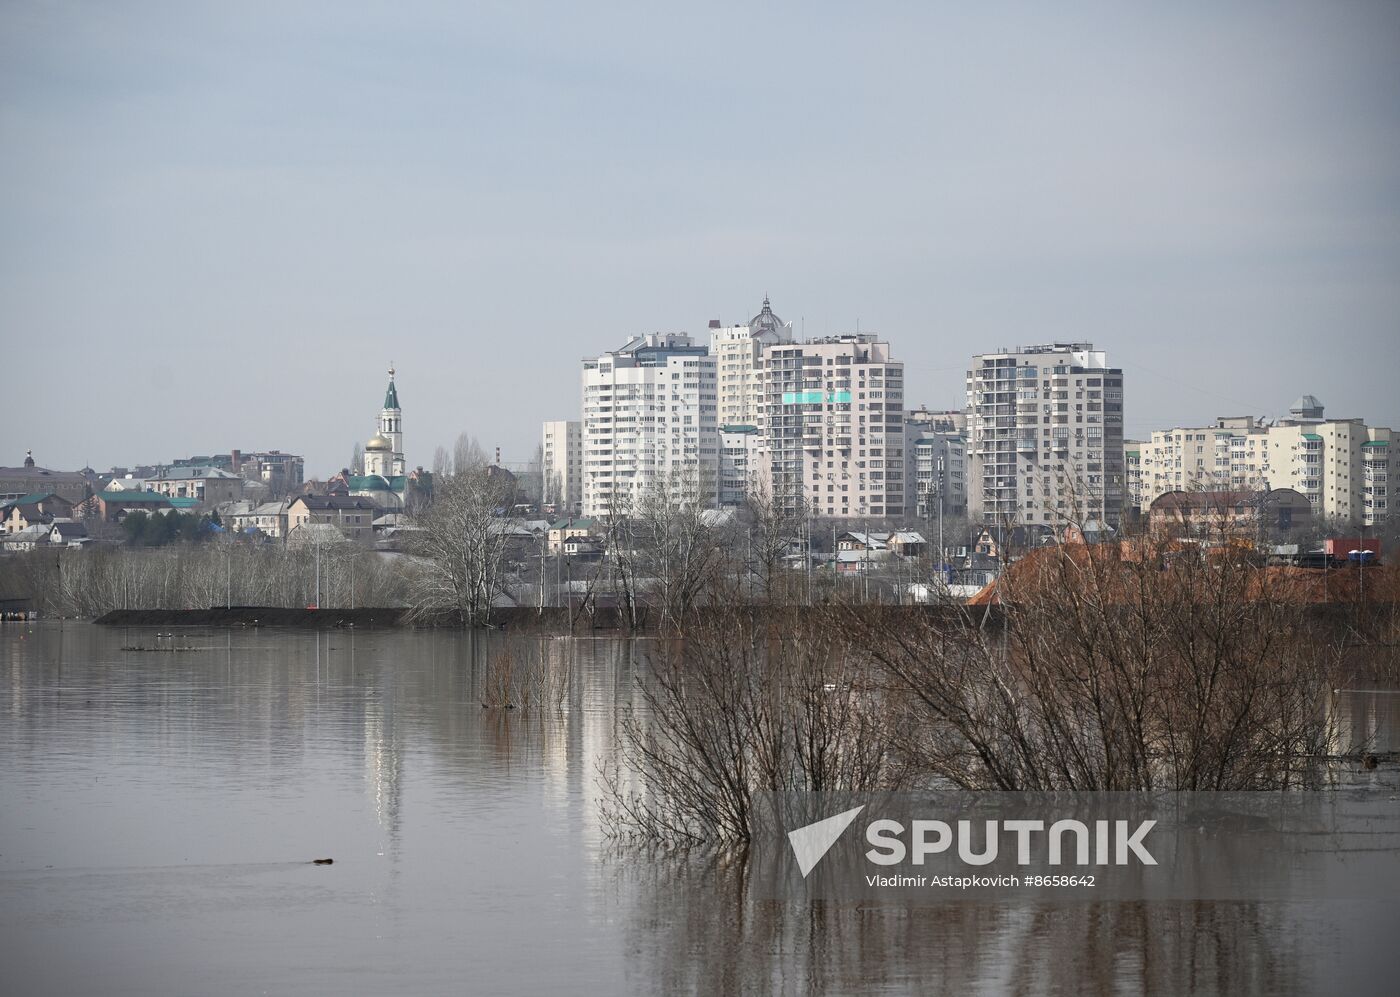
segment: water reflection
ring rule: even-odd
[[[753,899],[744,863],[732,856],[678,858],[616,851],[599,824],[597,766],[614,755],[617,708],[632,702],[638,646],[613,640],[543,640],[450,632],[192,632],[190,653],[123,652],[153,635],[69,624],[0,628],[0,961],[12,992],[377,992],[485,992],[908,993],[1390,993],[1394,905],[1115,904],[1026,907],[959,904],[929,909],[781,903]],[[492,659],[509,639],[563,679],[559,707],[541,712],[482,707]],[[1400,697],[1352,692],[1332,698],[1338,721],[1394,751]],[[305,864],[322,854],[336,857],[333,868]]]
[[[915,992],[1048,994],[1055,993],[1267,993],[1335,992],[1312,975],[1296,933],[1310,920],[1306,910],[1278,905],[1183,903],[1145,905],[1132,903],[1016,906],[954,902],[940,908],[891,906],[848,907],[822,903],[796,904],[750,899],[743,863],[716,858],[638,863],[617,855],[617,874],[635,885],[636,908],[629,922],[629,948],[643,957],[633,971],[637,982],[652,981],[664,992],[728,994],[755,987],[784,993]],[[1360,964],[1349,982],[1363,993],[1382,981]]]

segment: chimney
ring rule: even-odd
[[[238,448],[231,451],[231,468],[234,473],[238,473],[241,468],[241,452]]]

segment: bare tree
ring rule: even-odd
[[[459,434],[454,443],[453,450],[453,472],[459,474],[489,463],[486,454],[475,437],[464,432]]]
[[[353,447],[351,461],[349,465],[350,473],[356,475],[364,475],[364,451],[361,443],[356,442]]]
[[[901,787],[909,775],[896,751],[881,696],[855,662],[835,618],[826,610],[799,619],[789,613],[779,622],[760,622],[750,613],[700,616],[690,624],[685,639],[663,642],[639,682],[641,708],[621,721],[622,754],[630,779],[619,769],[603,771],[605,824],[613,835],[665,845],[745,843],[751,839],[757,817],[757,794],[774,791],[865,791]]]
[[[429,617],[451,611],[467,626],[485,625],[495,599],[503,591],[503,560],[508,534],[498,512],[509,500],[507,480],[490,474],[480,462],[434,482],[434,501],[413,520],[416,527],[409,550],[424,561],[424,570],[419,574],[411,608],[417,616]]]
[[[448,475],[452,472],[451,462],[451,458],[446,448],[442,446],[438,446],[435,450],[432,465],[432,473],[435,478],[442,477]]]
[[[679,471],[658,478],[642,495],[629,519],[629,535],[639,554],[660,612],[660,626],[677,631],[682,628],[712,582],[722,561],[722,551],[733,543],[732,514],[722,514],[710,507],[708,479],[698,472]]]
[[[756,576],[764,603],[772,604],[793,601],[792,572],[787,568],[789,555],[797,548],[801,548],[805,556],[810,556],[808,534],[809,528],[806,499],[800,495],[794,501],[776,502],[770,489],[762,484],[750,489],[746,497],[747,545],[745,560],[745,577]]]
[[[1250,559],[1227,547],[1211,554],[1157,537],[1126,544],[1066,544],[1040,549],[1003,574],[995,590],[1001,620],[983,628],[953,614],[891,617],[876,609],[846,614],[864,653],[907,692],[894,702],[911,707],[901,727],[912,733],[905,749],[935,776],[965,788],[1010,790],[1269,789],[1294,787],[1308,778],[1307,759],[1323,751],[1329,739],[1328,721],[1317,706],[1337,663],[1337,650],[1313,626],[1298,593],[1266,582]]]
[[[533,476],[538,475],[539,486],[537,492],[531,495],[532,499],[536,500],[542,505],[547,502],[546,494],[548,490],[548,486],[545,480],[546,474],[544,463],[544,448],[543,443],[538,443],[528,464],[526,473],[534,480]]]

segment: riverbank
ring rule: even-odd
[[[329,608],[290,608],[259,606],[234,606],[203,609],[137,609],[115,610],[96,618],[93,623],[104,626],[197,627],[278,627],[308,629],[383,629],[415,626],[458,628],[461,624],[448,613],[438,620],[410,617],[409,609],[401,607]],[[489,628],[510,630],[531,629],[560,633],[583,632],[594,630],[618,632],[626,629],[622,615],[617,610],[605,609],[573,619],[573,614],[566,608],[503,607],[492,612]]]
[[[405,626],[406,609],[398,608],[325,609],[233,606],[202,609],[169,610],[161,609],[137,609],[115,610],[95,619],[94,623],[104,626],[224,627],[276,627],[314,629],[352,628],[381,629]]]

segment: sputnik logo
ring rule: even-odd
[[[788,837],[802,875],[804,879],[831,848],[864,808],[863,805],[788,832]]]

